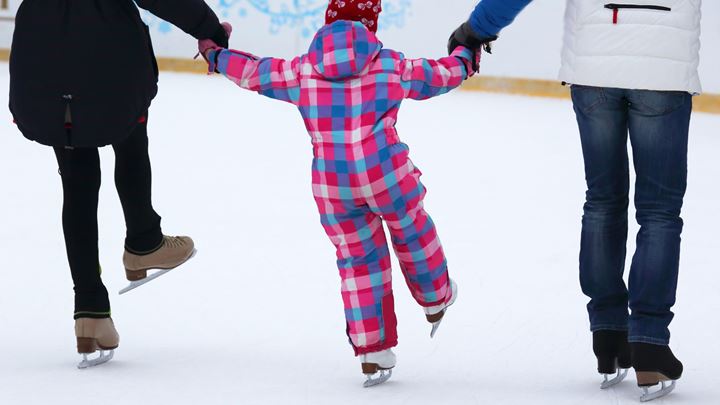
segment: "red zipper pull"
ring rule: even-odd
[[[614,8],[613,11],[613,24],[618,24],[618,20],[619,10],[618,8]]]

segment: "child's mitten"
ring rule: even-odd
[[[463,46],[459,46],[452,52],[451,56],[455,56],[462,61],[466,69],[467,74],[466,79],[471,77],[479,72],[479,66],[481,59],[482,51],[479,49],[475,50]]]

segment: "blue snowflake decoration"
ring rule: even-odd
[[[328,4],[327,0],[219,0],[216,9],[220,9],[220,15],[226,18],[230,17],[251,18],[253,13],[259,13],[269,18],[269,34],[276,35],[286,28],[299,29],[303,37],[311,37],[324,23],[324,14]],[[383,4],[383,11],[380,17],[379,29],[383,30],[392,27],[400,28],[404,26],[406,17],[410,14],[412,0],[386,0]],[[171,25],[147,12],[143,12],[143,16],[146,23],[152,28],[163,34],[167,34],[175,28]]]

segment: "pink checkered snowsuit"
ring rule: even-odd
[[[339,21],[321,28],[311,45],[309,53],[289,61],[272,58],[261,59],[249,54],[228,50],[214,51],[209,54],[210,70],[222,73],[241,87],[297,105],[302,115],[314,145],[313,192],[325,230],[336,247],[348,333],[356,355],[383,350],[397,345],[396,321],[391,282],[391,259],[382,224],[385,219],[392,237],[392,243],[412,295],[421,306],[433,306],[449,301],[451,294],[445,257],[432,220],[423,209],[424,188],[420,181],[421,173],[408,158],[408,147],[400,141],[395,126],[400,104],[406,97],[421,100],[445,93],[458,86],[468,77],[473,51],[460,47],[450,56],[436,61],[423,59],[411,60],[397,52],[383,49],[376,36],[359,23]]]

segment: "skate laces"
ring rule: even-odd
[[[165,245],[168,247],[172,248],[176,248],[181,247],[185,245],[185,241],[182,238],[174,236],[165,236]]]

